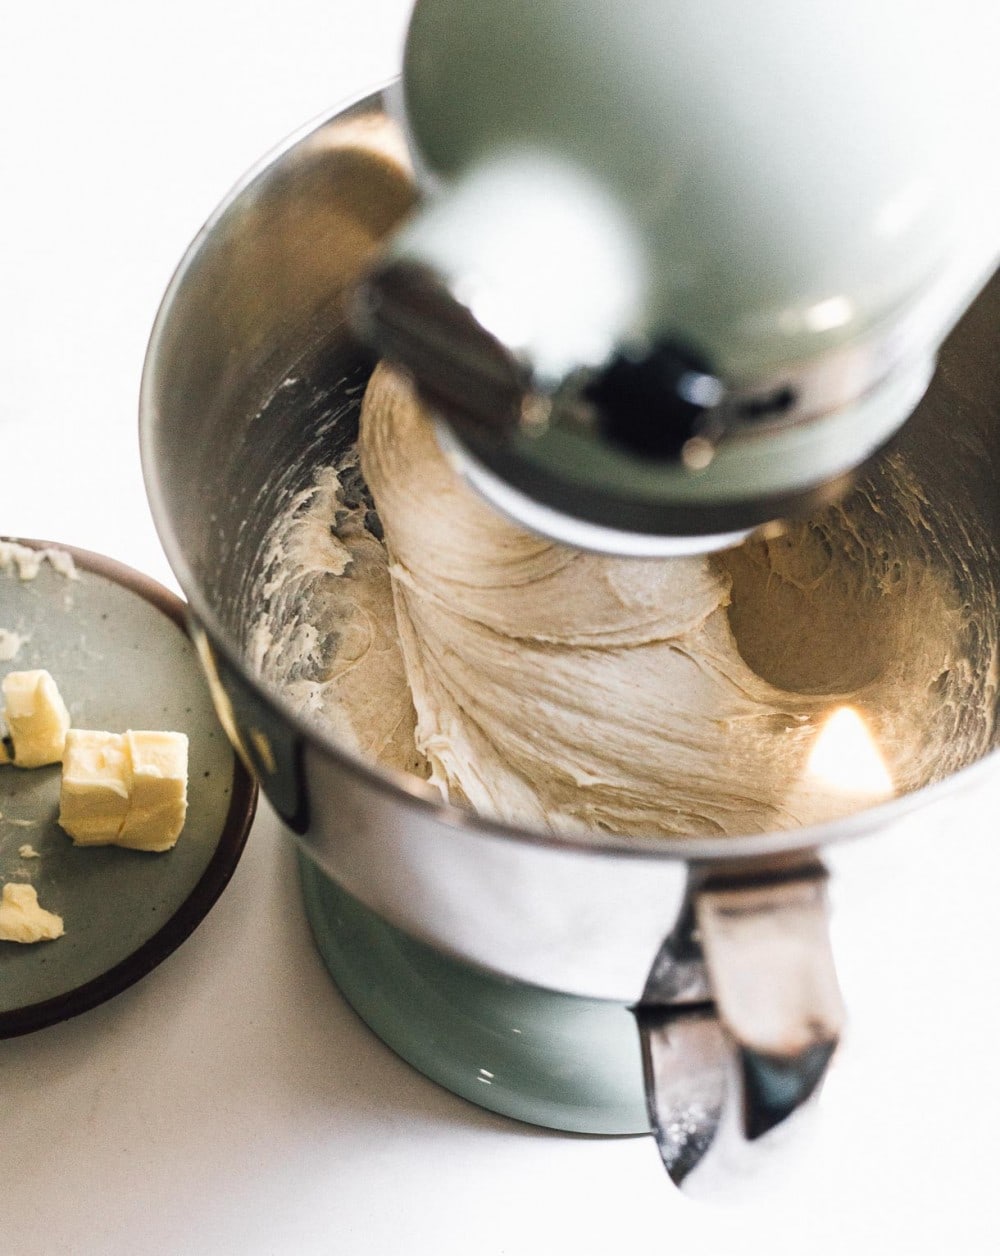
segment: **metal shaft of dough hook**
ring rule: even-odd
[[[636,1011],[642,1046],[650,1120],[663,1161],[673,1181],[694,1193],[710,1195],[731,1186],[733,1177],[750,1176],[788,1142],[788,1135],[814,1101],[843,1029],[844,1012],[829,941],[824,873],[768,882],[703,888],[694,897],[692,922],[704,961],[706,980],[701,988],[690,980],[690,957],[675,955],[687,974],[687,988],[678,996],[673,964],[655,965],[644,999]]]

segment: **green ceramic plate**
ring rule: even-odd
[[[110,847],[76,848],[57,824],[60,766],[29,770],[0,765],[0,881],[27,881],[35,886],[42,906],[64,917],[65,935],[58,940],[28,945],[0,941],[0,1038],[21,1034],[70,1017],[108,999],[144,976],[191,934],[224,889],[242,852],[256,806],[256,786],[234,753],[217,718],[185,624],[183,603],[154,581],[108,559],[59,545],[75,562],[75,579],[43,560],[34,578],[23,579],[16,563],[4,562],[0,541],[0,673],[44,667],[53,674],[70,712],[73,726],[114,731],[145,728],[177,730],[189,736],[189,808],[183,832],[173,850],[159,855]],[[20,542],[34,550],[45,548],[36,542]],[[29,845],[38,857],[20,854]]]

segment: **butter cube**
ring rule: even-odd
[[[23,943],[32,943],[45,940],[53,940],[63,935],[64,925],[61,916],[46,910],[39,905],[35,887],[25,883],[9,883],[4,885],[0,905],[0,941]]]
[[[128,811],[130,773],[127,742],[124,736],[101,731],[70,729],[66,735],[60,795],[59,825],[80,845],[100,845],[116,842]]]
[[[186,735],[173,732],[129,731],[122,735],[100,731],[72,729],[67,733],[61,785],[59,823],[78,845],[115,845],[160,853],[174,846],[185,822],[187,805],[188,740]]]
[[[16,766],[33,768],[61,761],[70,717],[53,678],[47,670],[38,670],[8,673],[0,684],[5,705],[5,718],[14,750],[13,761]]]
[[[129,807],[117,841],[118,845],[149,851],[165,851],[175,844],[184,824],[187,806],[188,740],[184,733],[130,730],[125,733],[129,762]]]

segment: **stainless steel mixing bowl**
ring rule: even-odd
[[[596,1004],[638,1009],[654,1125],[675,1178],[682,1179],[715,1134],[723,1092],[743,1140],[757,1141],[814,1090],[839,1033],[840,1006],[823,925],[827,871],[836,897],[838,867],[863,856],[889,828],[903,832],[907,815],[961,788],[985,787],[1000,764],[995,750],[928,788],[820,828],[734,838],[640,839],[596,833],[571,840],[513,829],[441,803],[423,782],[362,763],[297,714],[285,695],[258,678],[247,659],[252,593],[264,538],[277,510],[355,439],[358,404],[373,363],[350,329],[347,312],[356,278],[415,199],[401,137],[379,92],[305,129],[241,182],[197,236],[169,287],[152,334],[142,388],[141,443],[148,493],[163,545],[190,605],[192,624],[221,715],[273,804],[317,868],[375,919],[474,974]],[[953,334],[930,392],[901,438],[942,521],[936,543],[989,607],[1000,580],[1000,351],[1000,284],[993,282]]]

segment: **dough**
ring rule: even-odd
[[[440,451],[430,422],[403,377],[380,365],[365,394],[358,448],[377,518],[353,463],[323,470],[276,523],[257,579],[259,617],[248,645],[259,672],[338,742],[364,759],[427,777],[446,798],[505,821],[560,834],[593,828],[631,835],[739,835],[824,821],[883,799],[885,771],[851,771],[835,784],[811,768],[810,755],[834,713],[855,709],[873,736],[895,793],[918,788],[977,758],[991,746],[997,690],[996,594],[977,563],[975,581],[961,578],[968,531],[956,526],[956,555],[941,554],[939,516],[901,456],[894,455],[842,505],[768,540],[754,540],[725,555],[668,560],[624,560],[584,553],[538,538],[496,514],[461,481]]]
[[[396,626],[387,555],[362,494],[356,456],[353,467],[321,469],[312,488],[296,495],[280,517],[266,546],[252,601],[261,609],[251,625],[247,649],[252,666],[283,693],[294,709],[329,733],[351,752],[387,767],[426,777],[429,767],[416,748],[415,717]]]
[[[584,553],[541,539],[496,514],[457,477],[436,444],[433,429],[406,382],[383,366],[373,375],[362,410],[361,463],[384,529],[405,669],[416,712],[416,743],[444,795],[511,822],[563,832],[583,826],[630,834],[736,834],[819,822],[875,800],[811,775],[807,758],[828,715],[843,704],[859,706],[884,744],[900,788],[929,775],[921,757],[923,725],[914,726],[913,712],[926,706],[931,687],[962,664],[954,652],[967,608],[946,575],[884,551],[884,537],[864,539],[864,499],[848,513],[833,512],[825,528],[802,527],[771,543],[757,542],[720,559],[627,560]],[[757,668],[750,667],[734,635],[733,622],[741,622]],[[733,588],[744,593],[738,617],[730,616]],[[881,581],[866,557],[870,549],[886,572]],[[977,735],[988,739],[992,722],[984,720]]]

